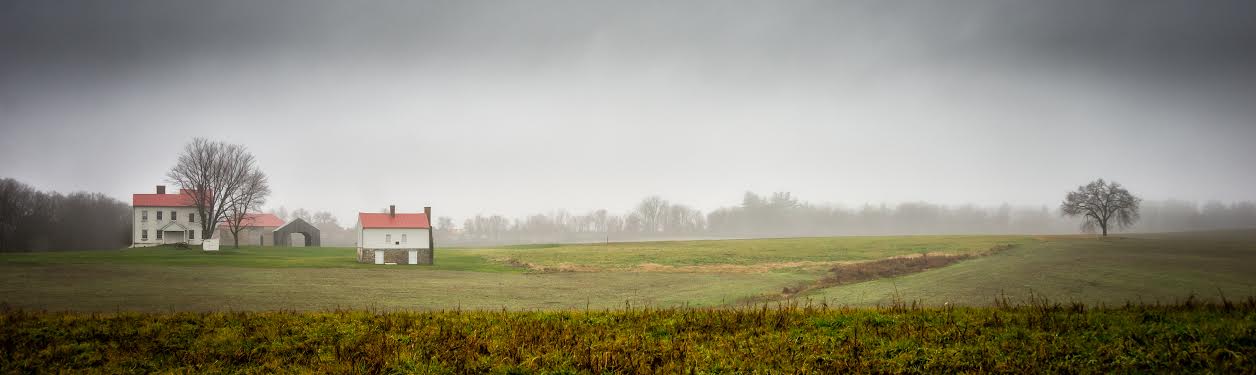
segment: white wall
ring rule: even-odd
[[[188,242],[195,246],[201,244],[202,218],[198,216],[196,222],[187,222],[188,214],[197,212],[195,208],[189,207],[152,207],[142,206],[133,208],[133,244],[142,246],[162,244],[164,240],[156,239],[156,230],[170,223],[170,212],[174,211],[178,216],[177,223],[189,229],[196,231],[196,238]],[[148,240],[143,240],[141,230],[148,229]],[[162,220],[156,220],[156,211],[163,211]],[[143,211],[148,211],[148,219],[143,221]],[[217,236],[217,231],[213,231],[213,238]]]
[[[374,249],[384,249],[429,248],[428,235],[428,229],[373,228],[360,229],[359,236],[359,247]],[[399,244],[395,244],[402,241],[402,234],[406,234],[406,241]],[[387,235],[391,235],[392,242],[386,242]]]

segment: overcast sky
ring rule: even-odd
[[[1256,200],[1256,1],[757,1],[753,2],[441,1],[6,1],[0,4],[0,175],[56,191],[94,190],[125,200],[162,182],[184,143],[197,136],[247,145],[272,180],[271,206],[331,211],[351,226],[354,214],[396,204],[405,212],[432,205],[437,215],[509,214],[602,208],[621,212],[651,193],[705,210],[739,203],[743,191],[790,191],[808,201],[855,205],[923,200],[938,203],[1057,205],[1066,191],[1097,177],[1117,180],[1147,199]]]

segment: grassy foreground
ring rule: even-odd
[[[1023,303],[1033,294],[1057,301],[1104,305],[1179,301],[1191,295],[1203,299],[1256,297],[1256,230],[1229,231],[1117,236],[1104,239],[1087,236],[915,236],[803,238],[523,246],[482,249],[437,249],[435,266],[380,266],[355,262],[353,249],[257,247],[208,252],[156,248],[85,252],[0,254],[0,303],[22,309],[89,312],[138,311],[298,310],[312,311],[348,308],[387,310],[495,309],[554,310],[632,306],[734,306],[743,301],[796,301],[870,307],[890,305],[896,298],[935,306],[949,305],[985,306],[1001,295]],[[872,273],[880,279],[829,283],[825,280],[849,280],[846,270],[892,258],[925,254],[963,256],[961,261],[905,272]]]
[[[98,314],[0,311],[0,372],[187,372],[478,373],[698,373],[989,372],[1029,373],[1176,372],[1252,373],[1256,368],[1256,301],[1250,299],[1238,304],[1182,304],[1167,306],[1131,306],[1109,309],[1041,304],[1010,307],[835,309],[796,305],[726,309],[689,308],[535,312],[480,311],[378,312],[359,311],[309,312],[118,313]]]

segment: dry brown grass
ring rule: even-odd
[[[562,263],[550,266],[526,262],[520,260],[516,258],[506,258],[497,260],[511,267],[523,268],[531,272],[542,273],[573,272],[599,272],[606,271],[598,268],[570,263]]]

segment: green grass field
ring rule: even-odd
[[[886,305],[897,299],[931,304],[989,305],[999,296],[1022,302],[1032,294],[1060,301],[1114,304],[1181,300],[1192,294],[1211,299],[1223,294],[1235,298],[1256,295],[1256,291],[1256,254],[1256,230],[1095,238],[1090,236],[928,236],[808,238],[523,246],[482,249],[437,249],[436,266],[382,266],[355,263],[352,248],[246,248],[211,252],[157,248],[108,251],[0,254],[0,302],[18,308],[83,311],[178,311],[373,308],[388,310],[473,309],[552,309],[615,308],[626,306],[732,306],[754,297],[779,295],[782,289],[816,280],[832,265],[922,254],[974,254],[980,256],[945,267],[906,275],[809,291],[794,298],[837,305]],[[1013,245],[1010,249],[987,255],[993,247]]]
[[[237,249],[226,246],[220,251],[213,252],[165,247],[157,247],[99,251],[0,254],[0,263],[7,265],[23,265],[42,266],[58,265],[179,266],[237,267],[262,268],[341,268],[378,269],[377,265],[356,263],[354,250],[350,248],[322,247],[244,247]],[[465,251],[440,251],[440,262],[423,270],[469,271],[482,272],[523,272],[522,269],[491,261],[484,257]]]
[[[856,305],[890,304],[895,298],[935,305],[947,304],[974,305],[990,304],[996,296],[1005,295],[1018,301],[1026,301],[1031,295],[1061,301],[1094,304],[1121,304],[1126,302],[1169,303],[1195,295],[1199,298],[1215,300],[1220,296],[1237,297],[1256,296],[1256,232],[1239,232],[1231,231],[1127,236],[1105,239],[1059,238],[1018,247],[993,255],[970,260],[944,268],[905,276],[825,289],[807,297]]]

